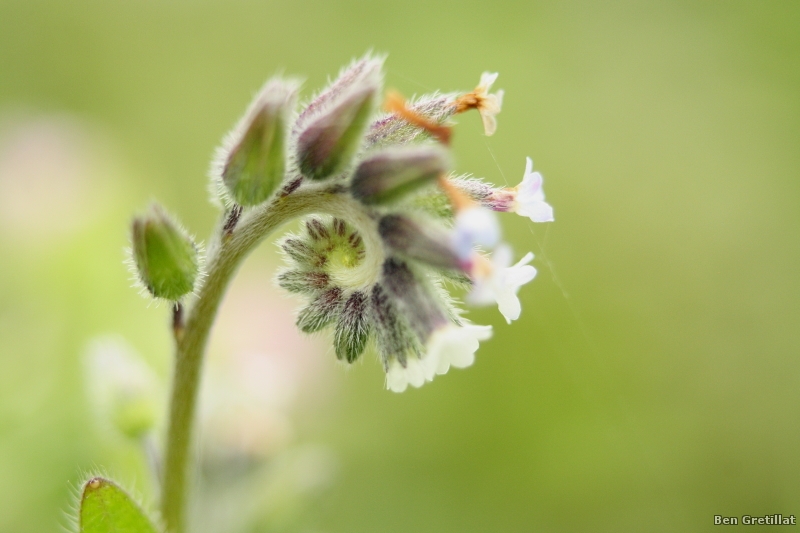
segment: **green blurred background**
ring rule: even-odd
[[[460,117],[454,143],[458,170],[514,186],[522,176],[525,155],[534,158],[557,222],[535,226],[518,217],[502,217],[507,237],[519,254],[533,250],[540,275],[521,291],[523,316],[508,327],[496,309],[473,310],[470,319],[495,325],[495,338],[481,347],[475,366],[398,396],[383,390],[383,373],[372,354],[350,371],[337,367],[326,339],[286,341],[279,332],[252,341],[303,354],[316,376],[279,405],[291,428],[271,458],[310,446],[325,450],[327,481],[257,531],[351,532],[712,531],[713,515],[800,514],[800,172],[800,3],[788,1],[512,2],[407,2],[105,1],[1,0],[0,16],[0,531],[20,533],[59,530],[85,473],[104,468],[153,502],[153,487],[137,448],[97,428],[84,389],[83,352],[91,337],[120,333],[164,378],[170,371],[167,311],[138,297],[122,264],[130,217],[157,197],[201,237],[208,235],[217,214],[207,201],[206,173],[211,152],[265,78],[278,71],[306,76],[306,96],[351,59],[370,49],[388,53],[387,85],[407,95],[435,90],[470,90],[483,70],[496,70],[506,97],[496,136],[484,138],[476,113]],[[220,357],[253,331],[290,321],[294,302],[270,287],[278,261],[273,244],[265,244],[247,265],[225,304],[212,350]]]

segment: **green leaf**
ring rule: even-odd
[[[80,533],[154,533],[158,531],[140,508],[129,495],[113,482],[99,477],[95,477],[87,481],[84,486],[81,498],[79,521]]]

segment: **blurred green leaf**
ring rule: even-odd
[[[80,533],[156,533],[157,530],[139,507],[125,491],[111,481],[99,477],[95,477],[86,482],[81,498],[80,513]]]

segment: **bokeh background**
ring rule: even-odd
[[[88,472],[105,470],[133,488],[146,504],[154,502],[154,484],[139,449],[96,423],[85,383],[84,353],[96,336],[117,335],[165,381],[171,368],[167,310],[138,297],[123,262],[130,217],[157,197],[202,239],[213,228],[217,212],[207,201],[206,172],[213,149],[266,78],[278,71],[303,75],[307,96],[352,58],[370,49],[388,53],[387,85],[407,95],[435,90],[470,90],[483,70],[496,70],[506,97],[497,135],[485,138],[476,114],[460,117],[454,141],[457,169],[513,186],[522,176],[525,155],[535,159],[557,222],[534,226],[519,217],[503,217],[504,229],[519,254],[533,250],[539,276],[521,291],[522,317],[508,327],[495,308],[470,311],[472,321],[495,325],[495,338],[482,346],[475,365],[398,396],[383,390],[383,372],[372,354],[349,370],[336,365],[326,336],[308,339],[289,333],[296,302],[272,287],[276,246],[267,242],[248,262],[224,304],[207,368],[205,478],[215,481],[217,512],[202,524],[214,531],[385,532],[453,532],[712,531],[714,515],[800,514],[800,3],[785,1],[514,2],[222,1],[1,0],[0,5],[0,532],[43,532],[66,527],[75,489]],[[238,522],[245,499],[256,522],[249,530]]]

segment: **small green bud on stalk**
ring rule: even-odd
[[[134,440],[140,439],[154,429],[160,412],[161,399],[156,377],[140,356],[122,340],[112,337],[104,337],[93,340],[86,353],[87,386],[92,404],[99,417],[104,423],[108,423],[123,435]]]
[[[379,86],[379,78],[372,76],[344,96],[325,113],[309,124],[300,134],[297,141],[299,166],[302,174],[309,178],[317,180],[328,178],[342,171],[348,166],[363,140],[363,135],[375,107],[375,101]]]
[[[150,293],[155,297],[172,301],[176,301],[192,291],[199,272],[198,252],[191,237],[158,206],[154,205],[146,216],[134,219],[132,226],[133,258],[141,281]]]
[[[352,194],[363,203],[369,205],[390,203],[427,184],[432,182],[450,167],[450,158],[445,150],[435,145],[402,147],[384,150],[369,157],[360,163],[354,175],[351,187]]]
[[[232,199],[238,204],[246,206],[257,205],[267,200],[283,181],[285,171],[286,149],[286,139],[288,132],[288,115],[294,105],[298,85],[294,82],[276,78],[267,82],[256,98],[234,134],[234,144],[225,161],[222,171],[222,180]]]

